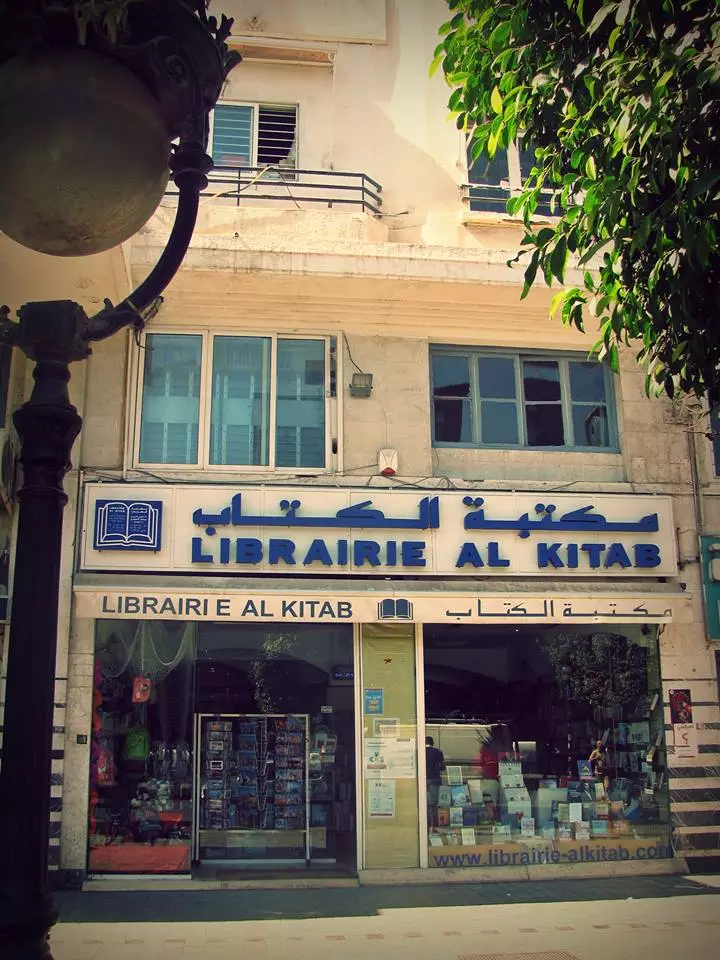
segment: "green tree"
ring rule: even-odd
[[[717,392],[720,363],[720,322],[715,318],[720,290],[719,214],[720,210],[720,20],[717,0],[448,0],[454,17],[442,26],[432,69],[441,66],[453,90],[448,103],[460,129],[472,130],[471,158],[490,157],[520,137],[535,147],[535,164],[519,195],[509,198],[508,213],[522,216],[526,230],[517,259],[529,257],[522,296],[526,296],[538,276],[564,283],[569,265],[579,267],[582,284],[563,288],[552,300],[552,312],[560,311],[563,321],[582,329],[588,314],[596,318],[600,338],[595,348],[617,370],[619,344],[633,342],[645,367],[647,392]],[[542,191],[553,190],[554,225],[533,225],[534,216]]]

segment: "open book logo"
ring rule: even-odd
[[[378,620],[412,620],[413,612],[413,606],[411,602],[406,599],[394,599],[388,598],[379,602],[378,607]]]
[[[95,506],[94,550],[140,550],[159,551],[161,546],[162,514],[162,501],[97,500]]]

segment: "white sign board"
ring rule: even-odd
[[[170,588],[75,588],[75,616],[87,619],[114,619],[118,618],[205,621],[261,622],[362,623],[385,621],[427,623],[561,623],[565,624],[610,623],[668,623],[672,621],[674,607],[692,602],[686,594],[681,598],[665,596],[627,596],[599,591],[591,596],[579,594],[526,596],[477,593],[414,593],[411,584],[401,597],[394,588],[385,593],[355,593],[339,584],[337,589],[300,593],[288,588],[279,580],[277,592],[192,592]]]
[[[673,576],[677,571],[674,530],[670,497],[597,494],[554,494],[408,489],[292,487],[251,487],[149,484],[92,484],[86,484],[82,536],[81,569],[89,570],[240,575],[262,573],[289,575],[544,577],[620,578]]]

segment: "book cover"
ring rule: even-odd
[[[575,839],[580,840],[590,840],[590,824],[587,822],[580,822],[575,823]]]
[[[483,791],[483,784],[482,780],[476,779],[471,779],[467,781],[469,793],[472,803],[476,804],[480,804],[484,802]]]
[[[583,798],[583,786],[580,780],[570,780],[567,784],[567,796],[568,802],[581,802]]]
[[[571,822],[575,822],[582,821],[583,817],[582,802],[570,802],[568,805],[568,820]]]
[[[510,827],[505,824],[493,824],[492,831],[492,836],[493,842],[498,841],[504,841],[510,839]]]
[[[434,847],[443,846],[443,839],[441,835],[436,833],[431,833],[429,836],[429,842],[430,846]]]
[[[447,780],[449,785],[462,785],[462,766],[453,766],[447,766],[446,770],[447,774]]]
[[[558,826],[558,840],[573,840],[573,823],[559,823]]]
[[[541,829],[541,836],[545,839],[554,840],[556,833],[556,829],[554,825],[550,824],[545,824]]]
[[[452,806],[462,806],[469,802],[469,793],[466,785],[462,784],[460,785],[456,785],[451,787],[452,802]]]
[[[449,807],[439,807],[437,811],[437,818],[439,826],[450,826],[450,812]]]
[[[608,829],[609,825],[607,820],[594,820],[591,825],[591,832],[593,837],[604,836],[608,836]]]
[[[557,805],[557,818],[558,822],[568,822],[570,819],[569,804],[564,802],[559,802]]]
[[[467,845],[471,846],[475,845],[475,832],[473,827],[466,827],[461,830],[462,845]]]
[[[527,837],[535,837],[535,819],[531,817],[523,817],[520,822],[521,835]]]
[[[578,776],[581,781],[594,781],[594,774],[592,766],[589,760],[578,760],[577,762]]]
[[[467,805],[463,807],[463,825],[466,827],[474,827],[478,821],[478,812],[474,806]]]
[[[603,820],[608,820],[610,815],[610,804],[606,802],[595,802],[595,818]]]
[[[439,806],[444,806],[448,807],[452,805],[452,792],[450,786],[440,786],[438,789],[438,798],[437,802]]]
[[[450,825],[453,827],[463,827],[463,808],[459,806],[453,806],[449,808],[450,814]]]

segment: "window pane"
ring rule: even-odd
[[[301,466],[308,467],[325,467],[325,342],[317,340],[298,340],[280,339],[277,346],[277,390],[276,465],[283,467]]]
[[[564,436],[561,404],[527,404],[525,408],[527,436],[527,442],[529,446],[564,446]]]
[[[216,336],[213,342],[212,396],[209,463],[214,464],[239,465],[268,465],[270,357],[271,338]]]
[[[511,358],[491,357],[480,357],[478,361],[479,379],[479,392],[481,397],[488,398],[514,399],[516,395],[515,368],[514,362]]]
[[[525,399],[529,401],[560,401],[560,382],[558,364],[554,361],[547,361],[534,360],[523,362],[523,374]]]
[[[516,404],[505,402],[486,402],[481,404],[481,439],[484,444],[515,444],[519,442],[518,433],[517,410]]]
[[[469,361],[464,357],[435,355],[432,359],[433,383],[433,392],[435,396],[469,397],[470,393]]]
[[[569,362],[571,399],[574,401],[595,402],[605,402],[605,381],[603,365],[597,362]]]
[[[238,167],[252,165],[253,108],[248,105],[217,105],[213,114],[212,156],[216,164]]]
[[[146,463],[191,464],[197,463],[198,453],[199,393],[202,350],[202,336],[196,335],[148,334],[145,342],[139,461]]]
[[[589,405],[573,405],[572,411],[574,439],[574,445],[579,446],[606,447],[610,446],[609,424],[606,406],[595,406]]]
[[[473,164],[469,147],[467,153],[468,177],[470,185],[469,193],[470,211],[495,211],[504,212],[506,203],[510,195],[509,173],[507,152],[501,149],[497,150],[492,160],[481,157]]]
[[[471,409],[469,401],[457,399],[434,399],[434,418],[435,442],[458,443],[472,443]]]
[[[713,451],[714,472],[716,476],[720,476],[720,407],[713,402],[714,392],[709,395],[710,402],[713,403],[710,416],[710,429]]]

